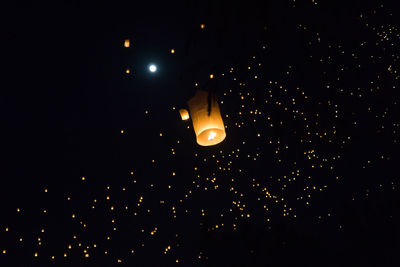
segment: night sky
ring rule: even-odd
[[[302,0],[228,1],[196,1],[179,2],[157,1],[90,1],[16,2],[2,6],[2,76],[0,95],[1,127],[0,204],[0,266],[315,266],[400,266],[400,197],[399,192],[400,92],[400,26],[395,1],[356,0],[338,1]],[[226,131],[226,140],[214,146],[198,146],[191,119],[183,122],[178,112],[199,89],[216,93]],[[155,72],[148,71],[151,64],[158,66]]]

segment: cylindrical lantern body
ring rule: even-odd
[[[194,129],[196,136],[197,143],[202,146],[210,146],[215,145],[223,141],[226,136],[224,124],[221,115],[218,103],[216,97],[212,97],[210,103],[210,109],[209,106],[209,93],[202,90],[198,90],[193,98],[188,101],[189,111],[190,109],[190,115],[192,119]]]
[[[188,120],[189,118],[189,112],[185,109],[180,109],[179,112],[181,116],[182,120]]]
[[[129,46],[130,48],[130,40],[128,39],[127,38],[124,42],[124,47],[128,48]]]

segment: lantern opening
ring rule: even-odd
[[[205,130],[204,131],[200,133],[197,137],[197,143],[200,145],[204,146],[208,146],[215,145],[221,142],[225,139],[226,135],[225,131],[222,130],[217,128],[213,128]]]

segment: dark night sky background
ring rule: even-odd
[[[400,266],[399,133],[400,129],[399,80],[400,35],[397,10],[394,1],[358,1],[267,0],[263,1],[145,1],[91,1],[15,2],[2,6],[2,78],[0,94],[0,107],[2,128],[0,185],[0,266],[327,266]],[[180,121],[178,111],[194,93],[196,81],[202,89],[217,91],[228,136],[222,143],[212,147],[197,146],[191,122]],[[149,74],[147,66],[154,62],[159,70]],[[130,39],[131,47],[123,47],[124,39]],[[212,72],[218,77],[210,83],[208,77]]]

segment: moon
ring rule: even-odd
[[[150,72],[156,72],[157,70],[157,66],[153,64],[152,63],[149,67]]]

